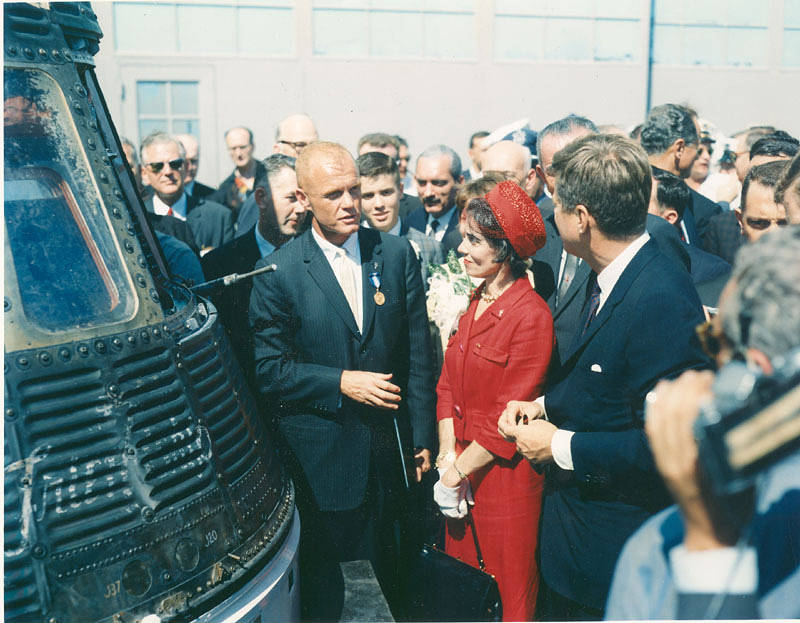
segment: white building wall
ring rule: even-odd
[[[133,50],[118,52],[115,29],[126,25],[114,22],[114,2],[98,2],[93,5],[105,35],[96,61],[99,78],[120,133],[137,142],[136,80],[199,80],[199,111],[202,158],[199,179],[215,186],[232,169],[223,141],[224,130],[240,123],[254,130],[257,156],[270,154],[276,122],[292,112],[306,112],[315,119],[322,139],[338,141],[354,151],[359,137],[366,132],[385,131],[402,135],[409,141],[413,155],[434,142],[452,145],[466,161],[467,138],[474,130],[490,129],[526,116],[534,129],[570,112],[588,116],[600,124],[612,123],[627,127],[643,121],[646,105],[647,50],[650,0],[578,0],[557,2],[493,0],[405,0],[399,5],[411,7],[434,5],[455,10],[437,22],[444,29],[450,16],[463,34],[463,23],[474,24],[473,41],[444,41],[472,56],[466,60],[378,58],[362,51],[367,44],[344,33],[344,42],[332,43],[357,50],[348,58],[315,53],[328,33],[314,41],[315,9],[330,7],[326,19],[344,6],[343,19],[363,19],[370,6],[400,6],[393,0],[281,0],[241,3],[236,6],[284,5],[291,10],[291,34],[263,32],[263,37],[289,37],[291,51],[285,57],[165,51],[164,30],[151,18],[152,34],[138,37]],[[732,0],[730,5],[753,12],[755,28],[725,27],[731,15],[708,27],[657,25],[656,33],[669,31],[677,62],[686,62],[700,42],[721,46],[722,61],[743,53],[757,59],[755,66],[655,64],[653,74],[652,103],[687,102],[729,134],[752,124],[771,123],[799,137],[800,48],[800,1],[769,0],[745,6]],[[542,59],[497,60],[497,56],[520,54],[548,56],[556,46],[555,54],[568,57],[575,52],[563,49],[574,27],[588,37],[587,23],[620,24],[636,41],[622,43],[632,56],[622,61],[607,62]],[[681,19],[685,25],[698,5],[711,0],[684,1],[682,14],[674,13],[681,0],[655,3],[667,22]],[[420,54],[405,47],[413,32],[393,43],[400,53]],[[216,24],[208,22],[206,37],[214,48]],[[427,32],[424,44],[428,55],[438,33]],[[543,43],[520,39],[529,28]],[[387,49],[387,42],[369,40],[373,50]],[[746,47],[748,43],[766,46],[766,53]],[[622,23],[607,15],[611,9],[624,17]],[[656,56],[673,55],[662,43]],[[728,3],[710,2],[732,14]],[[517,39],[506,39],[508,32],[517,32]],[[364,37],[376,37],[374,29]]]

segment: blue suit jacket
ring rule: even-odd
[[[547,584],[558,593],[597,609],[603,609],[616,558],[628,536],[650,515],[668,504],[669,499],[656,470],[643,429],[643,398],[659,379],[673,376],[686,369],[709,365],[693,329],[705,319],[689,274],[661,253],[652,239],[633,257],[585,334],[580,336],[583,319],[561,365],[545,392],[545,405],[549,420],[562,429],[575,431],[571,444],[574,471],[565,471],[552,464],[548,468],[540,538],[541,571]]]
[[[434,377],[424,293],[418,260],[407,240],[363,227],[359,232],[363,291],[363,329],[360,333],[343,291],[322,251],[308,231],[271,254],[265,262],[277,264],[277,271],[254,277],[250,306],[250,319],[254,334],[256,382],[262,395],[278,407],[278,425],[321,510],[345,510],[357,507],[363,501],[370,470],[389,488],[397,484],[390,476],[400,476],[398,454],[391,413],[354,402],[340,393],[340,379],[343,369],[393,373],[392,382],[401,387],[402,402],[396,418],[414,446],[432,448],[435,442]],[[379,273],[385,302],[378,306],[374,299],[375,288],[368,278],[373,271]]]

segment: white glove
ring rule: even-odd
[[[468,504],[474,505],[474,501],[470,484],[468,479],[463,479],[457,487],[447,487],[440,481],[444,470],[440,470],[440,479],[434,486],[434,501],[438,504],[443,515],[453,518],[462,518],[466,516],[468,511]]]

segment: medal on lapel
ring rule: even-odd
[[[382,306],[385,302],[385,296],[380,289],[381,285],[380,274],[374,269],[369,275],[369,280],[376,290],[373,297],[374,301],[378,306]],[[377,269],[377,265],[375,264],[372,266]]]

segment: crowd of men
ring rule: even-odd
[[[405,540],[398,538],[396,526],[401,516],[406,528],[420,517],[408,512],[408,480],[426,480],[436,453],[434,388],[438,377],[425,304],[429,266],[443,263],[462,241],[458,192],[467,181],[493,175],[516,182],[539,205],[548,241],[532,260],[535,288],[551,309],[556,337],[546,393],[534,403],[510,403],[497,422],[501,433],[546,476],[538,555],[541,574],[539,618],[553,620],[701,616],[716,593],[736,595],[711,613],[800,617],[797,500],[782,514],[770,512],[774,497],[743,513],[758,524],[756,531],[724,530],[697,493],[697,451],[690,429],[710,382],[712,363],[695,330],[710,318],[726,341],[728,357],[740,357],[770,374],[772,361],[800,344],[800,143],[785,132],[761,125],[738,133],[726,168],[742,189],[723,202],[702,194],[714,173],[709,164],[713,144],[693,109],[666,103],[653,109],[630,138],[575,114],[553,121],[537,132],[524,127],[503,135],[481,131],[469,136],[470,165],[465,168],[453,147],[427,145],[412,162],[407,141],[387,131],[363,135],[353,156],[344,146],[322,140],[308,115],[291,115],[277,125],[271,156],[256,160],[254,134],[244,126],[230,129],[224,136],[234,168],[216,189],[198,182],[199,148],[195,136],[152,133],[137,148],[125,141],[126,154],[173,276],[195,283],[272,264],[278,269],[211,294],[241,366],[267,421],[279,434],[295,484],[302,523],[301,576],[305,619],[335,620],[342,601],[339,560],[369,558],[395,616],[403,618]],[[749,572],[738,570],[730,552],[744,533],[762,538],[747,544]],[[781,466],[780,492],[797,491],[798,479]],[[729,570],[729,584],[710,585],[717,568]]]

